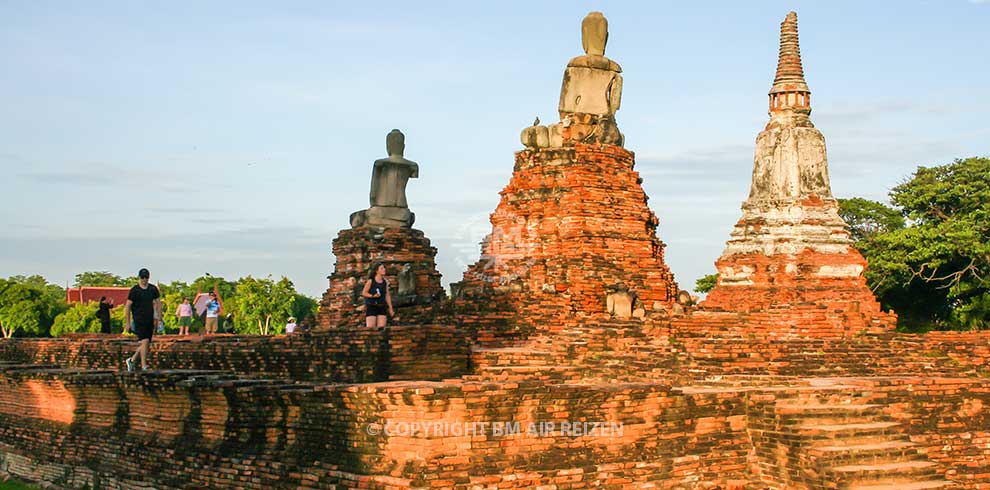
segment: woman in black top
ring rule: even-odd
[[[113,307],[112,300],[108,300],[105,296],[101,296],[99,304],[99,308],[97,312],[97,317],[101,324],[101,333],[106,334],[111,334],[111,310]]]
[[[386,326],[388,316],[394,316],[394,312],[389,291],[387,278],[385,278],[386,270],[383,264],[376,264],[371,270],[370,277],[363,288],[362,297],[364,298],[366,310],[366,325],[370,328]]]

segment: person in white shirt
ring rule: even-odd
[[[209,292],[209,300],[206,307],[205,333],[208,335],[216,334],[218,326],[218,317],[222,308],[217,298],[216,292]]]
[[[285,327],[285,332],[289,335],[293,334],[297,326],[295,317],[289,317],[288,322]]]

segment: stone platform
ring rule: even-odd
[[[645,311],[671,310],[678,288],[664,260],[664,245],[657,236],[658,217],[649,209],[632,153],[618,146],[577,144],[571,147],[518,151],[512,179],[502,192],[502,198],[491,218],[493,230],[482,244],[481,259],[467,270],[461,283],[454,285],[455,307],[464,324],[475,327],[477,342],[486,342],[528,335],[534,331],[552,332],[606,311],[605,299],[610,287],[621,285],[633,293]]]
[[[683,329],[677,322],[637,320],[603,322],[521,341],[508,348],[474,348],[465,363],[443,361],[454,352],[436,347],[452,342],[447,328],[398,327],[383,340],[380,333],[352,331],[291,338],[229,337],[159,344],[151,357],[158,366],[185,367],[130,374],[108,369],[124,344],[120,339],[26,340],[0,342],[0,470],[26,479],[50,481],[69,488],[177,488],[448,489],[549,488],[786,489],[864,488],[884,484],[899,488],[985,488],[990,482],[990,333],[867,336],[845,339],[786,338],[760,339]],[[406,360],[445,364],[403,370],[438,380],[389,381],[364,363],[373,345],[392,353],[422,349]],[[317,376],[276,366],[293,365],[332,345],[347,346],[354,356],[331,354],[338,366],[313,370],[339,374]],[[559,424],[575,420],[621,424],[621,433],[562,433]],[[462,424],[520,423],[519,434],[453,433]],[[254,361],[213,359],[263,343],[277,344]],[[557,423],[557,432],[527,433],[528,423]]]
[[[360,294],[369,276],[370,269],[376,264],[383,264],[387,271],[386,278],[391,286],[392,301],[396,312],[395,320],[406,323],[425,323],[436,317],[436,311],[446,294],[441,284],[441,274],[436,270],[435,258],[437,251],[422,231],[410,228],[385,228],[364,227],[341,230],[331,246],[336,259],[334,271],[328,278],[330,284],[320,303],[320,312],[317,318],[317,330],[325,330],[341,326],[353,327],[365,324],[364,301]]]

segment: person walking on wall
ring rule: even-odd
[[[133,330],[138,339],[138,346],[134,354],[125,360],[126,367],[128,372],[133,372],[135,368],[135,362],[139,359],[143,370],[148,368],[148,351],[156,326],[162,319],[162,309],[159,290],[156,286],[149,283],[150,273],[147,269],[143,268],[138,273],[139,283],[130,289],[125,307],[125,328]]]
[[[385,277],[386,273],[386,267],[382,264],[376,264],[371,271],[370,276],[363,289],[362,294],[365,301],[366,311],[366,326],[370,328],[386,326],[388,316],[394,316],[388,281]]]
[[[177,307],[176,314],[178,319],[179,331],[179,336],[185,336],[189,335],[189,328],[192,323],[193,313],[193,309],[187,297],[184,297],[182,303]]]
[[[101,324],[101,333],[106,334],[111,334],[111,311],[113,307],[113,303],[112,300],[108,300],[106,296],[101,296],[97,313],[97,317]]]
[[[218,318],[220,313],[221,307],[215,292],[209,292],[209,300],[206,307],[205,333],[208,335],[216,334],[218,327]]]

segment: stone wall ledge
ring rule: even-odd
[[[470,347],[458,328],[445,325],[393,325],[384,329],[342,328],[324,332],[274,336],[228,335],[177,337],[173,336],[158,336],[151,344],[151,366],[157,369],[200,369],[300,381],[366,382],[384,381],[392,379],[441,379],[460,376],[467,368]],[[131,355],[136,345],[133,337],[116,335],[41,339],[11,339],[0,341],[0,361],[6,362],[54,365],[69,368],[123,370],[123,359]]]

